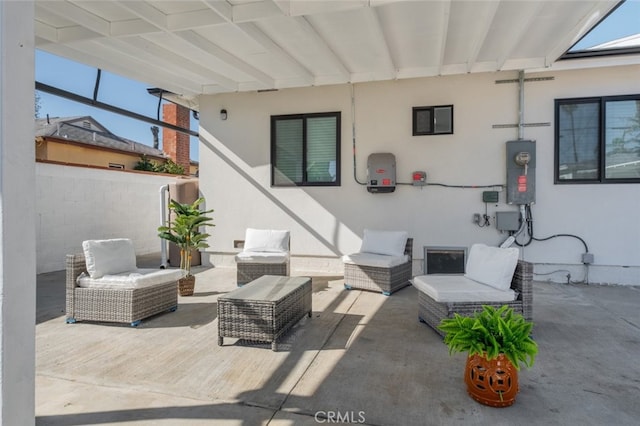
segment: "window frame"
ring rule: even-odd
[[[288,187],[330,187],[341,186],[341,111],[333,111],[331,112],[293,114],[272,115],[270,121],[271,125],[270,152],[271,187],[277,188]],[[335,160],[336,164],[335,169],[336,176],[334,181],[320,182],[314,182],[308,181],[307,172],[307,120],[310,118],[321,118],[324,117],[333,117],[336,119]],[[276,166],[275,162],[276,156],[276,123],[280,120],[295,120],[297,119],[302,120],[302,162],[303,178],[301,182],[281,183],[275,183]]]
[[[436,135],[446,135],[454,133],[454,104],[448,105],[422,106],[412,108],[412,132],[413,136]],[[444,132],[436,132],[436,115],[435,113],[436,109],[443,109],[448,107],[450,110],[450,123],[451,121],[450,131]],[[431,115],[431,122],[427,131],[422,131],[418,130],[418,114],[425,111],[429,111]]]
[[[624,95],[593,97],[567,98],[554,99],[554,117],[555,121],[554,138],[554,184],[562,185],[585,184],[609,184],[640,183],[640,178],[607,178],[605,173],[606,171],[606,137],[607,103],[619,101],[640,101],[640,94],[633,94],[629,95]],[[568,104],[585,104],[588,103],[598,103],[598,132],[597,130],[598,144],[597,177],[590,179],[560,179],[560,106]]]

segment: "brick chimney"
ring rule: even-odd
[[[163,151],[176,163],[184,167],[185,174],[189,175],[190,159],[190,144],[189,135],[172,130],[167,128],[163,128]],[[190,125],[189,109],[183,106],[172,103],[167,103],[163,105],[163,121],[183,128],[188,129]]]

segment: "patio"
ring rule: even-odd
[[[235,288],[235,268],[197,268],[196,295],[179,299],[179,310],[146,320],[138,327],[84,323],[69,325],[64,323],[64,271],[38,275],[36,343],[36,425],[145,424],[311,425],[321,423],[361,423],[373,425],[530,424],[635,425],[640,415],[637,397],[640,393],[640,369],[634,355],[640,350],[640,287],[563,285],[536,282],[534,289],[534,335],[541,349],[533,369],[521,371],[519,396],[513,407],[498,409],[483,406],[468,398],[462,380],[464,355],[450,356],[437,333],[417,320],[416,290],[410,286],[386,298],[378,293],[344,290],[342,277],[313,274],[313,317],[303,319],[288,333],[278,352],[271,352],[269,344],[249,344],[225,338],[225,346],[217,346],[216,299]],[[158,266],[158,256],[140,257],[139,265]],[[293,269],[291,275],[307,275]]]

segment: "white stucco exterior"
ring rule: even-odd
[[[422,246],[467,246],[479,241],[495,246],[507,238],[494,227],[481,228],[472,223],[472,213],[485,213],[481,189],[458,189],[429,186],[423,188],[401,185],[391,194],[371,194],[353,178],[352,125],[355,121],[357,176],[362,183],[366,178],[366,161],[370,153],[389,152],[396,156],[398,182],[410,182],[412,171],[426,170],[428,181],[453,185],[488,185],[506,183],[505,142],[518,138],[517,128],[495,128],[491,126],[518,123],[518,83],[496,84],[496,80],[518,79],[516,71],[354,84],[355,112],[352,116],[352,86],[346,85],[205,96],[200,98],[200,167],[201,190],[217,217],[209,257],[214,264],[233,264],[233,240],[242,239],[246,227],[291,229],[293,261],[341,272],[340,255],[358,250],[364,228],[407,230],[414,239],[414,274],[422,271]],[[524,123],[550,123],[546,126],[525,127],[524,138],[536,140],[537,155],[536,204],[532,207],[536,238],[562,233],[578,235],[586,241],[596,260],[589,270],[589,283],[640,284],[640,184],[554,185],[554,98],[640,94],[640,65],[625,66],[529,74],[525,77],[554,77],[548,81],[525,82]],[[270,183],[270,119],[271,115],[341,111],[341,187],[271,188]],[[557,272],[535,278],[566,282],[568,272],[573,282],[585,279],[585,269],[580,260],[585,247],[575,238],[555,238],[545,242],[535,242],[521,250],[523,258],[536,264],[536,273]],[[454,135],[412,136],[412,106],[447,105],[454,104]],[[507,205],[504,191],[497,204],[488,204],[488,214],[493,217],[496,211],[518,211],[516,206]],[[227,109],[228,119],[221,122],[218,111]]]
[[[42,163],[36,163],[36,226],[37,274],[65,269],[65,255],[82,252],[82,241],[90,239],[129,238],[133,240],[135,250],[138,255],[161,252],[161,241],[157,235],[157,228],[160,223],[161,187],[177,182],[180,178],[173,176],[138,173],[129,173],[116,170],[109,170]]]

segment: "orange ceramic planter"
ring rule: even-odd
[[[465,374],[464,379],[467,386],[467,390],[470,396],[479,403],[495,407],[506,407],[512,405],[515,401],[516,395],[519,389],[518,380],[518,371],[502,353],[497,358],[489,361],[479,355],[475,355],[468,357],[465,369]]]

